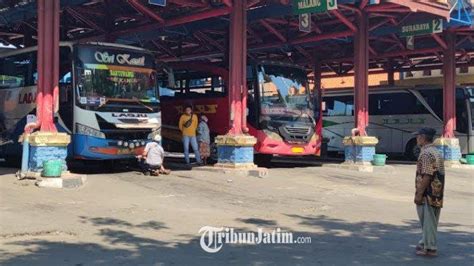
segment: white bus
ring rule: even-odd
[[[68,158],[99,160],[132,158],[142,151],[143,147],[154,134],[158,134],[161,127],[161,117],[158,93],[156,83],[155,60],[151,53],[143,49],[123,45],[104,43],[60,43],[59,109],[55,116],[55,124],[59,131],[71,134],[72,141],[68,148]],[[24,49],[7,51],[0,54],[0,156],[6,159],[15,160],[21,155],[21,148],[17,138],[22,133],[27,120],[34,119],[36,105],[37,81],[37,46]]]
[[[374,87],[369,89],[369,125],[367,129],[369,135],[378,137],[379,143],[376,148],[377,152],[395,154],[402,154],[411,159],[416,159],[419,151],[416,145],[416,138],[411,133],[422,127],[431,127],[436,129],[439,135],[443,130],[443,96],[441,87],[427,86],[418,86],[414,87]],[[353,89],[333,89],[323,91],[323,136],[328,139],[328,151],[341,153],[345,150],[342,141],[344,137],[351,135],[351,130],[354,126],[354,109]],[[456,92],[456,120],[457,128],[455,135],[460,140],[461,152],[465,154],[474,153],[474,87],[457,87]]]

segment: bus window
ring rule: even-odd
[[[442,118],[443,116],[443,99],[442,90],[438,89],[429,89],[427,90],[421,90],[419,91],[426,101],[436,114],[438,117]]]
[[[0,88],[14,88],[34,85],[33,80],[33,71],[36,70],[36,54],[32,52],[3,58],[0,59]]]
[[[212,91],[220,93],[224,93],[225,92],[225,88],[223,79],[220,77],[213,77],[212,80]]]
[[[71,84],[72,80],[72,78],[71,71],[69,71],[66,73],[61,77],[60,78],[59,83],[62,84]]]
[[[183,97],[187,98],[192,97],[221,97],[225,95],[226,91],[224,81],[222,77],[216,76],[196,75],[191,78],[185,78],[181,77],[176,79],[176,84],[175,88],[169,88],[166,86],[160,86],[160,95],[166,97],[165,99],[169,97]]]
[[[212,83],[211,78],[201,78],[197,79],[189,79],[188,82],[189,85],[188,86],[190,92],[198,93],[202,93],[203,94],[207,92],[205,91],[211,91],[212,88],[211,81]]]
[[[335,97],[327,97],[325,100],[326,104],[326,108],[324,111],[323,116],[353,116],[354,114],[354,101],[352,96],[337,96]]]
[[[392,115],[415,114],[425,114],[430,113],[413,94],[407,93],[402,92],[400,93],[393,93],[377,94],[373,94],[369,96],[369,115]],[[400,106],[404,106],[404,108],[400,108]]]
[[[248,122],[255,127],[258,123],[258,112],[257,108],[258,106],[255,97],[255,87],[253,83],[254,82],[248,82],[247,85],[248,89],[247,102],[247,108],[248,110],[247,117]]]
[[[175,90],[165,87],[159,86],[159,93],[160,97],[174,97],[175,95]]]

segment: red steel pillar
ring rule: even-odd
[[[456,59],[455,55],[456,37],[455,32],[449,30],[445,33],[446,49],[443,49],[443,74],[444,78],[443,99],[443,113],[444,127],[442,137],[435,139],[434,144],[437,147],[444,159],[444,163],[445,167],[459,167],[461,156],[461,149],[459,143],[459,139],[456,138],[454,132],[456,129],[456,83],[455,79],[456,73]]]
[[[355,125],[358,130],[360,136],[367,136],[366,129],[368,122],[368,72],[369,46],[368,14],[362,10],[360,14],[356,14],[357,30],[354,35],[354,67],[355,89]]]
[[[60,7],[60,0],[37,0],[38,14],[38,37],[37,66],[38,73],[37,94],[36,102],[37,104],[37,122],[25,125],[25,131],[28,141],[25,145],[29,144],[29,148],[23,150],[29,150],[29,156],[23,155],[24,169],[28,169],[26,176],[30,172],[35,173],[42,172],[44,163],[53,160],[60,160],[63,164],[62,169],[67,169],[66,162],[68,144],[70,143],[70,136],[65,133],[58,133],[54,123],[54,114],[57,110],[58,106],[59,60],[59,29]],[[41,187],[63,187],[58,183],[53,184],[45,178],[37,185]],[[39,129],[39,131],[32,133],[32,129]]]
[[[321,63],[317,60],[313,67],[314,77],[314,89],[313,93],[314,101],[317,101],[318,103],[322,103],[322,85],[321,80],[322,76]],[[322,109],[322,104],[319,104],[319,108],[318,113],[319,111],[318,121],[316,121],[316,127],[315,131],[317,136],[320,137],[322,136],[323,122],[322,117],[323,107]],[[319,154],[321,151],[321,149],[319,149]]]
[[[365,171],[371,167],[370,164],[375,154],[375,147],[379,140],[374,136],[367,136],[366,128],[367,128],[369,119],[368,115],[369,101],[368,85],[369,49],[369,28],[368,13],[362,10],[356,13],[356,21],[357,29],[354,34],[354,76],[355,86],[354,90],[355,114],[355,126],[350,137],[345,137],[343,141],[345,148],[345,163],[360,171]]]
[[[451,31],[447,31],[445,35],[446,42],[448,47],[444,51],[443,63],[444,83],[444,91],[443,89],[444,97],[443,108],[444,112],[443,116],[444,120],[444,125],[443,138],[455,138],[454,131],[456,128],[456,117],[455,94],[455,90],[456,62],[455,53],[456,37],[455,32]]]
[[[246,119],[247,113],[246,101],[247,101],[246,73],[247,57],[247,42],[246,35],[247,25],[246,16],[247,0],[234,0],[232,10],[230,17],[229,56],[229,84],[230,124],[230,129],[227,135],[217,136],[215,140],[217,147],[218,162],[215,166],[247,169],[250,167],[255,167],[254,162],[254,146],[257,140],[252,136],[246,134],[248,131]]]
[[[247,26],[246,17],[246,0],[235,0],[230,17],[230,35],[229,68],[230,72],[229,83],[229,99],[231,108],[230,113],[231,118],[230,133],[232,135],[238,135],[246,131],[246,98],[247,92],[246,83],[247,45],[246,30]]]
[[[40,131],[56,132],[56,128],[53,120],[55,109],[57,108],[58,90],[59,66],[59,13],[60,5],[59,0],[38,0],[38,51],[37,55],[38,81],[37,114]]]

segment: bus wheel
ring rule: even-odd
[[[270,166],[273,155],[271,154],[255,154],[254,156],[254,160],[255,164],[262,167],[266,167]]]
[[[420,148],[418,147],[416,139],[411,139],[407,144],[406,146],[405,153],[406,158],[410,160],[414,161],[418,160],[418,157],[420,153]]]

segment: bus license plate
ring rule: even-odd
[[[302,153],[304,152],[304,148],[302,147],[292,147],[291,151],[294,153]]]

